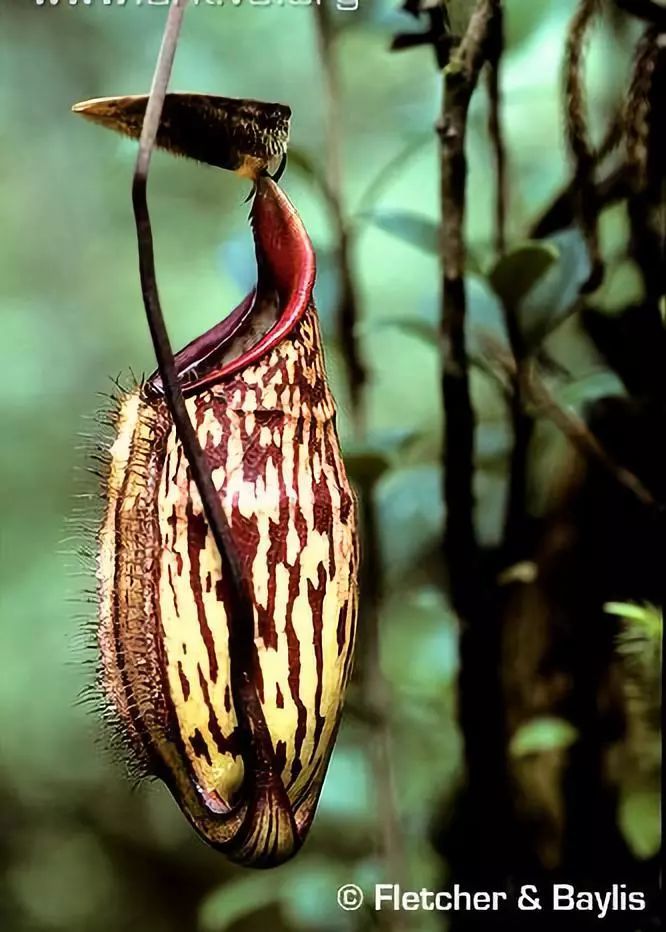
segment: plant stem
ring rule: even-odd
[[[501,61],[504,45],[504,21],[503,11],[500,5],[496,17],[496,23],[493,30],[493,39],[487,76],[489,111],[488,130],[494,152],[496,183],[495,218],[495,250],[498,257],[504,254],[506,247],[506,225],[508,190],[506,152],[502,127],[500,74],[501,70]]]
[[[511,860],[512,839],[505,759],[505,729],[501,675],[501,634],[494,587],[483,566],[475,528],[473,487],[475,426],[465,334],[466,305],[465,284],[466,247],[464,230],[467,168],[465,146],[469,106],[484,65],[497,49],[495,30],[501,10],[501,0],[478,0],[465,34],[444,74],[444,98],[438,130],[441,142],[442,288],[441,325],[442,389],[445,420],[443,465],[446,518],[443,544],[449,580],[449,595],[460,621],[460,672],[458,684],[459,719],[464,745],[466,784],[459,808],[460,833],[450,829],[447,844],[456,880],[482,888],[503,883]],[[463,917],[456,917],[455,928],[465,924]],[[449,849],[458,838],[455,852]]]
[[[465,336],[466,302],[464,280],[466,257],[464,230],[467,167],[465,149],[468,108],[490,50],[492,33],[501,4],[498,0],[479,0],[470,20],[466,34],[444,73],[444,94],[441,118],[438,128],[441,142],[441,194],[443,279],[441,317],[442,392],[445,417],[444,491],[447,513],[444,545],[450,574],[453,604],[463,618],[476,614],[478,586],[477,571],[479,558],[473,518],[474,424]]]

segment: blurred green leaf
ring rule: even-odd
[[[575,310],[582,285],[589,279],[590,267],[588,252],[583,238],[579,231],[571,229],[554,235],[543,241],[545,247],[557,250],[557,258],[524,295],[516,309],[523,339],[529,348],[536,349],[551,332],[557,327]]]
[[[365,441],[348,442],[345,446],[344,457],[346,468],[349,476],[352,480],[364,485],[373,484],[388,470],[402,451],[409,447],[419,436],[419,432],[409,428],[393,428],[388,430],[378,431],[371,431]]]
[[[651,858],[658,854],[661,844],[661,793],[656,789],[652,791],[643,790],[626,792],[622,794],[619,805],[618,821],[624,838],[636,857],[643,859]]]
[[[465,279],[465,288],[467,304],[466,334],[468,354],[473,358],[484,356],[487,351],[487,338],[503,346],[508,346],[508,340],[503,309],[500,302],[490,287],[486,279],[478,275],[468,274]]]
[[[586,407],[591,403],[605,397],[614,396],[626,396],[626,388],[617,375],[609,369],[598,369],[579,378],[562,382],[556,383],[553,392],[559,403],[565,406],[574,408],[580,415],[584,415]]]
[[[384,454],[375,450],[358,448],[345,451],[344,457],[346,469],[351,481],[363,486],[376,482],[390,467],[390,462]]]
[[[515,313],[523,340],[527,348],[533,350],[576,309],[581,287],[589,276],[589,258],[583,238],[577,230],[567,230],[541,241],[529,241],[513,249],[498,261],[488,274],[489,282],[505,307]]]
[[[559,251],[554,245],[547,242],[531,241],[518,246],[512,249],[499,259],[489,273],[489,280],[495,292],[500,298],[507,309],[518,309],[523,299],[559,258]]]
[[[578,732],[570,723],[561,718],[544,716],[530,720],[517,730],[510,741],[509,752],[513,757],[519,757],[551,750],[563,749],[572,745],[578,739]]]
[[[660,641],[663,631],[663,613],[656,606],[622,602],[606,602],[603,609],[609,614],[624,618],[639,625],[649,639]]]

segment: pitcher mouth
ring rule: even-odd
[[[298,215],[286,195],[270,177],[260,176],[256,181],[250,220],[254,239],[257,264],[257,285],[229,315],[204,334],[191,342],[176,355],[175,359],[183,393],[188,396],[229,377],[258,360],[281,342],[302,317],[311,303],[315,276],[315,258],[312,244]],[[146,380],[145,389],[149,396],[155,397],[163,395],[162,379],[156,371]]]
[[[257,262],[257,285],[226,318],[184,348],[175,359],[182,390],[189,395],[231,375],[254,362],[278,344],[303,315],[311,301],[315,272],[313,249],[299,216],[276,182],[285,164],[291,109],[283,104],[196,93],[168,93],[165,97],[156,139],[157,147],[178,155],[231,171],[253,181],[253,202],[250,216]],[[149,95],[132,95],[89,99],[74,105],[73,110],[87,119],[132,138],[139,139]],[[157,371],[144,383],[147,397],[163,396],[163,384]]]

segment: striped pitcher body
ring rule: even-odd
[[[239,319],[274,295],[276,318],[265,334],[245,334],[240,357],[227,359],[219,348],[232,338],[212,331],[177,357],[187,389],[187,407],[210,468],[253,599],[254,616],[250,684],[259,700],[272,747],[273,760],[292,812],[277,803],[258,804],[245,749],[254,739],[241,716],[242,677],[234,679],[233,602],[190,469],[155,377],[122,399],[113,441],[98,565],[101,674],[103,690],[149,771],[164,779],[198,833],[238,862],[259,866],[278,864],[299,849],[312,820],[335,739],[352,665],[358,601],[357,575],[359,558],[355,498],[346,476],[336,431],[335,406],[327,382],[317,316],[311,297],[314,268],[309,241],[285,195],[270,181],[257,194],[252,218],[263,285],[235,313]]]

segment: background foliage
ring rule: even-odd
[[[135,146],[69,115],[71,103],[88,97],[147,91],[163,23],[159,7],[37,7],[26,0],[3,0],[0,16],[0,186],[4,235],[0,256],[2,455],[0,750],[0,927],[8,932],[83,932],[258,929],[333,930],[366,929],[367,915],[342,915],[334,901],[339,883],[394,879],[376,854],[377,792],[366,752],[368,726],[358,688],[353,689],[311,838],[298,860],[274,872],[253,874],[232,867],[197,840],[161,784],[129,785],[121,762],[104,750],[98,721],[76,698],[91,676],[84,623],[94,609],[83,600],[92,583],[92,563],[74,556],[98,510],[96,479],[85,470],[87,438],[116,376],[152,370],[153,361],[141,308],[129,188]],[[331,219],[313,178],[294,161],[283,184],[302,215],[319,254],[318,302],[328,340],[328,361],[352,473],[374,472],[385,593],[381,606],[381,664],[390,692],[394,776],[409,873],[419,886],[436,887],[447,873],[428,840],[434,823],[447,820],[463,775],[455,709],[458,630],[441,584],[440,405],[435,334],[438,299],[438,165],[433,127],[440,105],[440,83],[428,49],[389,56],[390,37],[407,24],[389,1],[361,2],[361,11],[337,15],[345,208],[354,225],[353,271],[360,295],[362,349],[370,370],[368,444],[352,443],[348,398],[332,325],[340,283]],[[578,233],[565,231],[535,258],[492,273],[492,177],[485,95],[475,96],[470,123],[469,276],[471,352],[483,333],[506,340],[497,293],[518,303],[527,341],[544,341],[570,374],[551,388],[578,411],[592,398],[624,391],[569,313],[588,266]],[[251,285],[254,273],[241,184],[224,173],[155,154],[151,191],[160,285],[174,344],[181,345],[225,314]],[[324,160],[321,69],[311,8],[194,6],[187,15],[172,87],[287,102],[294,108],[292,145],[314,165]],[[571,0],[508,0],[503,84],[511,192],[508,233],[515,244],[570,174],[562,146],[559,68]],[[510,440],[505,402],[494,378],[475,371],[473,386],[479,426],[476,518],[483,543],[495,543],[501,527]],[[607,124],[627,79],[628,46],[608,24],[593,43],[588,72],[593,126]],[[627,220],[620,206],[604,213],[601,235],[610,273],[597,304],[611,314],[640,296],[640,279],[624,254]],[[548,509],[554,478],[572,452],[552,426],[541,424],[534,453],[533,511]],[[643,857],[653,855],[658,839],[654,790],[640,783],[622,811],[626,835]],[[540,721],[515,739],[516,755],[573,741],[565,722]],[[410,152],[379,188],[368,190],[384,166],[403,150]],[[64,518],[81,505],[84,517]],[[422,913],[418,928],[432,928]]]

